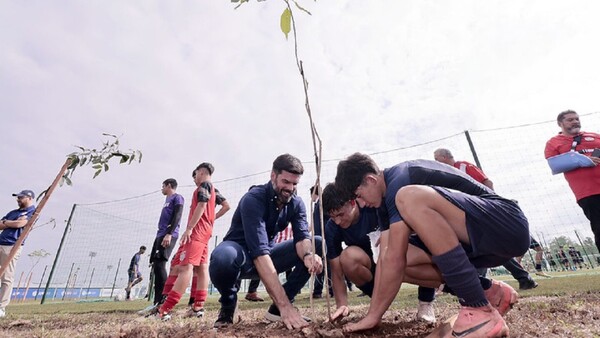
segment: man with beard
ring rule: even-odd
[[[265,316],[269,321],[282,321],[288,329],[295,329],[308,325],[307,318],[303,317],[292,305],[295,297],[308,280],[311,274],[322,272],[322,261],[320,256],[321,238],[315,235],[316,248],[313,252],[304,203],[296,194],[296,188],[303,173],[303,167],[299,159],[289,154],[284,154],[277,157],[273,163],[270,181],[265,184],[251,187],[241,199],[233,216],[231,226],[223,240],[212,253],[209,268],[211,280],[221,295],[219,300],[221,304],[219,315],[213,327],[220,328],[233,324],[234,320],[240,279],[251,279],[260,278],[273,302]],[[277,233],[285,229],[290,222],[292,226],[293,239],[276,244],[275,239]],[[294,268],[285,284],[281,285],[277,274]]]
[[[11,211],[2,218],[0,224],[0,230],[3,230],[0,234],[0,267],[7,266],[6,270],[0,278],[1,283],[0,288],[0,318],[6,316],[5,308],[9,304],[11,296],[14,277],[14,272],[16,264],[20,256],[22,247],[17,252],[12,260],[8,260],[10,252],[21,234],[24,227],[35,211],[35,206],[33,205],[34,193],[30,190],[24,190],[12,196],[17,196],[17,201],[19,208]]]
[[[561,128],[561,132],[547,141],[545,149],[545,159],[572,151],[574,151],[589,157],[595,166],[589,167],[579,167],[564,172],[564,176],[574,194],[578,204],[581,208],[586,216],[590,221],[591,228],[594,234],[596,246],[600,251],[600,165],[600,149],[600,134],[581,131],[581,126],[579,116],[575,111],[569,110],[560,113],[557,117],[558,126]]]

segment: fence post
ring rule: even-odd
[[[119,271],[120,268],[121,258],[119,258],[118,264],[115,275],[111,291],[110,299],[111,298],[113,297],[113,293],[115,288],[117,278]]]
[[[95,270],[95,266],[92,270],[92,271],[89,282],[86,295],[85,299],[86,298],[87,300],[89,293],[89,292],[93,278]]]
[[[464,132],[471,151],[476,165],[481,169],[483,170],[483,169],[479,160],[474,146],[469,133],[468,130],[465,130]]]
[[[574,231],[579,241],[583,251],[586,256],[587,259],[590,264],[591,268],[593,268],[595,267],[592,261],[593,260],[590,260],[589,256],[577,231],[575,229]]]
[[[37,297],[41,288],[42,282],[43,284],[43,279],[44,277],[48,266],[46,265],[39,283],[38,288],[36,294],[34,298],[34,300],[37,300]]]
[[[64,300],[67,292],[68,290],[69,285],[74,267],[75,263],[73,262],[71,267],[67,281],[65,287],[65,291],[64,289],[62,300]],[[44,292],[44,296],[42,299],[42,305],[43,303],[45,298],[45,294]]]
[[[63,247],[66,236],[70,228],[73,215],[76,208],[76,204],[74,204],[70,215],[68,220],[60,243],[55,256],[54,262],[51,269],[43,295],[41,300],[41,304],[45,304],[46,294],[49,287],[56,268],[61,251]],[[70,279],[70,273],[69,276]]]

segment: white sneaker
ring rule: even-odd
[[[419,301],[419,303],[417,315],[417,320],[426,322],[432,324],[436,323],[435,310],[434,312],[433,302],[429,302]]]
[[[1,308],[0,309],[0,318],[2,318],[6,316],[6,314],[5,309]]]

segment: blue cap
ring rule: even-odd
[[[36,198],[35,197],[35,195],[33,191],[29,190],[22,190],[21,192],[17,193],[13,193],[12,196],[22,197],[26,196],[31,198],[32,199]]]

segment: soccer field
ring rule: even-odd
[[[8,316],[0,321],[0,336],[5,337],[201,337],[209,336],[264,337],[288,336],[293,337],[342,336],[341,326],[324,323],[327,316],[326,299],[313,300],[312,310],[307,289],[297,297],[296,305],[304,315],[314,318],[311,326],[302,330],[288,331],[283,325],[265,322],[263,316],[269,304],[269,299],[261,303],[252,303],[240,299],[236,325],[217,331],[211,328],[219,308],[217,295],[210,296],[206,306],[208,312],[203,320],[183,318],[185,307],[182,303],[177,307],[172,321],[164,322],[139,317],[135,312],[150,304],[143,299],[128,302],[96,301],[40,304],[31,302],[13,303],[7,308]],[[505,316],[513,337],[600,337],[600,325],[597,320],[600,316],[600,269],[555,273],[551,279],[536,278],[540,286],[535,289],[520,292],[520,302]],[[379,329],[351,336],[356,337],[395,336],[400,337],[423,337],[434,328],[414,321],[417,301],[417,288],[411,285],[405,285],[384,317]],[[458,305],[451,295],[442,295],[435,301],[438,321],[449,317],[456,312]],[[357,291],[350,293],[352,312],[348,320],[355,321],[366,313],[369,301],[367,297],[357,297]],[[497,276],[516,288],[518,284],[508,276]],[[335,300],[331,299],[332,309]]]

